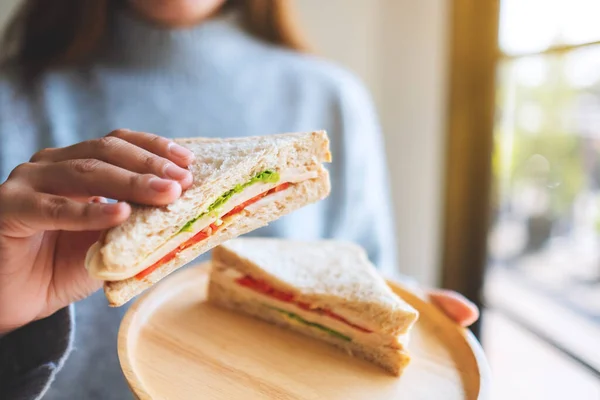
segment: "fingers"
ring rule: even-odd
[[[467,327],[473,324],[479,317],[479,310],[472,302],[457,292],[446,290],[435,290],[429,292],[429,296],[432,302],[443,311],[451,318],[462,326]]]
[[[13,201],[7,203],[2,209],[3,217],[10,217],[9,221],[14,221],[20,226],[13,226],[9,223],[0,227],[1,234],[12,236],[16,232],[20,232],[24,237],[38,230],[62,230],[79,231],[102,230],[110,228],[124,222],[130,214],[131,208],[127,203],[82,203],[62,197],[48,194],[36,193],[15,194]]]
[[[64,148],[43,150],[35,154],[29,163],[22,164],[12,171],[6,183],[0,186],[0,196],[3,200],[0,209],[0,232],[19,232],[37,230],[102,230],[119,224],[128,217],[131,210],[127,204],[103,204],[106,197],[137,203],[158,206],[170,204],[180,196],[182,191],[192,184],[192,174],[186,169],[195,157],[191,151],[171,141],[156,135],[126,130],[117,130],[103,138],[80,143]],[[29,228],[15,231],[15,226]]]
[[[162,178],[176,180],[185,189],[192,184],[192,174],[184,168],[188,166],[175,156],[173,160],[168,159],[169,153],[163,151],[164,154],[155,153],[116,136],[107,136],[101,138],[84,142],[63,148],[42,150],[32,157],[33,162],[58,162],[79,159],[96,159],[122,168],[130,171],[142,174],[152,174]],[[143,144],[144,135],[150,135],[133,132],[129,136]],[[165,141],[169,143],[173,143],[166,139],[156,136],[155,142]],[[160,146],[154,146],[158,150]]]
[[[149,205],[168,205],[180,196],[182,189],[180,185],[173,181],[159,178],[149,174],[139,174],[101,161],[90,159],[79,159],[47,164],[39,164],[33,163],[26,168],[27,179],[32,188],[39,192],[72,197],[81,197],[100,196]]]
[[[110,137],[117,137],[150,152],[173,161],[182,167],[186,167],[194,160],[194,154],[186,148],[160,136],[148,133],[138,132],[125,129],[120,129],[114,131],[109,134]]]

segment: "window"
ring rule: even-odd
[[[600,399],[600,22],[600,0],[458,0],[453,2],[451,38],[443,263],[443,285],[463,293],[483,308],[483,319],[472,329],[480,336],[491,363],[497,398]]]
[[[485,292],[487,304],[564,353],[591,374],[600,377],[600,23],[600,0],[502,0],[501,4],[499,42],[501,53],[497,64],[496,109],[494,136],[492,203],[493,213],[488,242],[488,267]]]

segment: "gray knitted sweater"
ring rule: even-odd
[[[348,72],[317,58],[265,44],[246,33],[231,19],[211,20],[191,29],[163,30],[119,11],[113,18],[106,42],[91,60],[75,67],[45,73],[36,90],[22,91],[16,83],[16,76],[8,70],[0,71],[0,182],[4,181],[15,166],[28,160],[34,152],[45,147],[60,147],[102,136],[119,127],[155,133],[168,137],[228,137],[326,129],[330,135],[334,162],[330,165],[332,192],[328,199],[298,211],[252,234],[300,239],[337,238],[355,241],[366,248],[371,259],[381,268],[392,271],[395,261],[392,226],[382,139],[373,106],[363,86]],[[108,309],[102,293],[96,294],[44,320],[31,324],[0,339],[0,398],[35,398],[44,393],[46,399],[116,399],[131,398],[119,366],[116,351],[116,336],[119,323],[126,308]]]

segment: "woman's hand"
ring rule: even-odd
[[[428,293],[430,300],[447,315],[462,326],[467,327],[474,323],[479,317],[479,310],[475,305],[463,296],[456,292],[445,290],[433,290]]]
[[[91,279],[84,268],[85,255],[88,249],[99,237],[99,231],[118,225],[127,219],[131,211],[129,205],[123,202],[108,204],[102,201],[103,197],[151,205],[165,205],[174,201],[192,182],[192,174],[186,169],[194,155],[188,150],[164,138],[154,135],[118,129],[105,137],[76,144],[70,147],[43,150],[33,156],[30,162],[20,165],[13,170],[6,182],[0,185],[0,333],[9,331],[33,321],[47,316],[75,301],[85,298],[101,286],[101,282]]]

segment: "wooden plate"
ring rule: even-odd
[[[487,398],[489,372],[483,352],[475,338],[467,331],[460,328],[430,304],[396,284],[389,285],[422,314],[414,329],[409,346],[412,361],[401,378],[395,378],[370,363],[352,357],[323,343],[251,318],[216,308],[205,302],[209,265],[203,264],[176,273],[139,298],[124,317],[119,331],[118,350],[121,365],[133,393],[140,399],[299,399],[337,399],[402,400],[425,399],[446,400]]]

